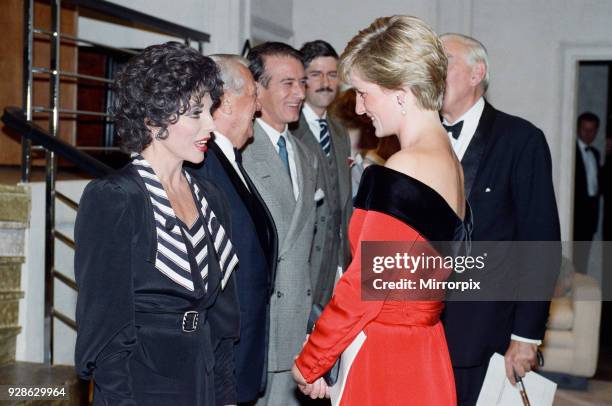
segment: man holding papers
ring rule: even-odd
[[[525,120],[506,114],[493,108],[484,98],[489,78],[487,53],[483,45],[475,39],[457,34],[444,34],[442,39],[449,61],[442,115],[453,148],[464,169],[465,194],[473,210],[474,225],[472,241],[500,241],[499,246],[511,246],[513,241],[529,241],[531,246],[538,246],[537,241],[560,241],[560,228],[552,181],[550,152],[543,132]],[[507,300],[491,302],[447,301],[443,318],[456,381],[458,404],[466,406],[475,404],[480,392],[490,358],[495,351],[505,355],[506,376],[514,384],[513,370],[522,377],[536,364],[536,351],[543,337],[549,309],[549,301]],[[528,283],[544,280],[544,268],[557,269],[560,261],[560,256],[550,255],[545,266],[535,265],[533,256],[511,257],[486,271],[502,277],[510,284],[522,275]],[[547,276],[556,272],[549,271]]]

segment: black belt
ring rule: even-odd
[[[189,333],[197,331],[200,325],[202,325],[206,322],[207,312],[205,311],[187,311],[183,313],[155,313],[135,312],[135,323],[138,325],[147,325],[169,329],[176,329],[183,332]]]

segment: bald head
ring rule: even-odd
[[[442,114],[448,122],[453,123],[473,106],[487,90],[489,81],[489,66],[487,52],[483,45],[476,39],[460,34],[445,34],[440,37],[448,58],[448,68],[444,98],[442,109]]]

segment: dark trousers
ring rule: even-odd
[[[489,365],[485,364],[480,366],[461,368],[463,367],[458,367],[454,368],[455,381],[457,393],[457,402],[458,406],[474,406],[477,400]]]
[[[573,238],[574,242],[573,253],[573,262],[577,272],[586,274],[588,270],[588,265],[592,242],[594,235],[598,228],[599,212],[599,195],[593,197],[589,197],[583,200],[579,207],[575,207],[574,220],[574,233]]]

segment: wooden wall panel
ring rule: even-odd
[[[0,38],[0,111],[6,106],[22,106],[23,44],[23,0],[1,0],[0,5],[0,23],[5,30]],[[16,138],[16,134],[8,132],[6,128],[2,128],[0,135],[0,165],[21,165],[20,139]],[[49,80],[47,75],[35,75],[33,104],[41,106],[49,107]],[[63,78],[60,87],[60,106],[63,108],[76,109],[76,84],[74,80]],[[35,36],[34,47],[34,66],[43,67],[49,67],[49,60],[50,48],[49,40],[41,36]],[[77,48],[75,44],[66,43],[61,45],[60,54],[60,69],[70,71],[77,71]],[[45,2],[35,2],[34,9],[34,24],[35,28],[50,29],[51,25],[51,6]],[[74,9],[63,8],[61,14],[60,32],[77,35],[77,14]],[[74,143],[76,126],[74,118],[62,115],[60,121],[59,134],[62,139]],[[42,128],[48,128],[48,114],[35,114],[35,120]]]
[[[4,27],[3,33],[0,37],[0,111],[6,106],[22,106],[22,45],[23,9],[22,0],[5,0],[0,3],[0,26]],[[20,164],[20,141],[13,139],[7,134],[6,129],[2,127],[0,135],[0,164]]]

